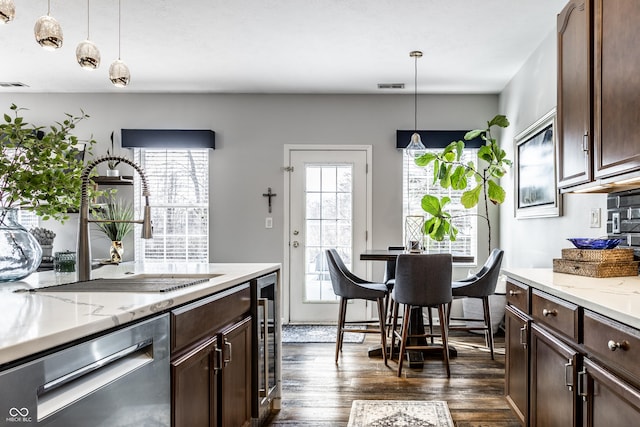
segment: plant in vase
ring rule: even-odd
[[[122,242],[127,235],[133,230],[133,207],[130,203],[116,197],[114,192],[104,195],[106,202],[92,207],[92,214],[99,230],[108,238],[111,240],[110,253],[110,263],[121,263],[124,250]]]
[[[18,280],[27,276],[37,269],[41,259],[42,250],[34,237],[16,221],[18,208],[32,211],[45,220],[52,219],[63,222],[69,219],[68,211],[79,208],[81,197],[81,176],[84,164],[78,138],[72,133],[78,123],[89,117],[82,111],[78,117],[67,113],[65,119],[52,125],[38,127],[27,123],[21,113],[24,109],[12,104],[10,114],[4,113],[4,120],[0,124],[0,281]],[[84,152],[89,152],[96,142],[92,139],[85,142]]]
[[[434,176],[434,184],[438,184],[443,188],[451,188],[455,190],[464,190],[461,199],[462,204],[467,210],[477,206],[481,198],[484,200],[484,214],[477,215],[485,219],[488,229],[488,253],[491,252],[491,223],[489,215],[489,203],[500,204],[504,202],[506,193],[499,183],[499,179],[505,175],[507,167],[512,165],[512,161],[506,158],[506,152],[501,148],[491,132],[493,126],[504,128],[509,127],[509,120],[503,115],[496,115],[493,119],[487,122],[487,128],[469,131],[465,136],[464,140],[472,140],[479,136],[487,143],[478,150],[478,165],[472,162],[466,163],[461,161],[465,144],[462,140],[452,142],[439,153],[428,152],[420,155],[415,158],[416,165],[424,167],[433,162]],[[458,231],[452,222],[455,218],[447,211],[446,206],[451,200],[448,196],[440,198],[426,193],[422,199],[422,208],[429,216],[424,225],[424,234],[433,239],[440,242],[446,237],[455,242]],[[471,181],[476,183],[471,189],[467,189]]]
[[[120,164],[120,161],[109,160],[107,163],[107,176],[112,177],[119,177],[120,175],[119,170],[115,168]],[[114,133],[112,132],[110,137],[111,141],[111,152],[108,148],[106,151],[107,156],[115,155],[114,140]]]
[[[41,247],[42,249],[42,262],[46,262],[49,263],[53,262],[52,250],[53,246],[53,242],[56,236],[56,234],[52,231],[44,228],[38,227],[32,227],[29,231],[35,238]]]

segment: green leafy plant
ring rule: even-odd
[[[77,123],[89,117],[82,110],[79,116],[65,114],[67,118],[48,127],[29,125],[20,114],[24,109],[12,104],[10,108],[14,116],[4,113],[4,120],[0,125],[0,206],[4,208],[21,208],[31,210],[44,219],[52,218],[63,222],[69,218],[68,211],[79,208],[80,203],[81,176],[84,164],[77,147],[80,140],[72,133]],[[85,151],[90,153],[95,141],[92,139],[85,142]]]
[[[111,241],[122,241],[133,229],[134,224],[129,221],[133,221],[133,207],[130,203],[116,197],[114,192],[105,195],[106,203],[100,205],[92,208],[92,212],[94,219],[105,221],[128,221],[126,222],[98,222],[97,225],[100,231],[104,233]]]
[[[506,156],[506,152],[502,150],[491,132],[491,128],[495,126],[505,128],[509,126],[509,122],[505,115],[496,115],[493,119],[487,122],[487,128],[473,130],[466,133],[464,140],[468,141],[480,137],[487,143],[478,150],[478,166],[473,162],[463,163],[462,156],[466,143],[462,140],[452,142],[439,153],[425,153],[415,158],[416,165],[424,167],[433,162],[434,178],[434,184],[438,184],[443,188],[451,188],[455,190],[464,190],[461,199],[462,205],[467,209],[477,206],[481,198],[484,200],[485,215],[478,215],[486,220],[488,228],[488,246],[491,251],[491,226],[489,214],[489,203],[500,204],[504,202],[506,193],[499,183],[499,179],[503,177],[512,163]],[[458,232],[452,221],[455,219],[445,208],[452,200],[448,197],[439,198],[428,194],[423,196],[421,204],[424,211],[429,215],[424,226],[424,233],[434,240],[441,241],[446,237],[455,242]],[[476,183],[469,188],[470,182]]]

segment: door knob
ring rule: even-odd
[[[297,241],[293,241],[292,245],[293,245],[294,248],[298,248],[299,246],[299,242]]]

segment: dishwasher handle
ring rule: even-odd
[[[142,349],[151,345],[152,345],[153,339],[147,339],[149,340],[142,341],[108,356],[60,377],[38,387],[38,394],[42,394],[48,392],[71,382],[77,379],[101,368],[120,359],[122,359]]]

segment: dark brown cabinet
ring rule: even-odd
[[[531,327],[531,366],[530,389],[530,425],[542,427],[553,426],[577,426],[577,410],[575,386],[577,378],[578,353],[543,328],[534,323]]]
[[[594,5],[594,132],[595,163],[594,175],[596,179],[621,174],[640,169],[640,150],[638,150],[640,130],[640,54],[640,29],[637,24],[640,19],[640,3],[636,0],[592,0]]]
[[[177,427],[238,427],[249,426],[251,422],[251,388],[252,336],[250,304],[250,288],[248,283],[227,290],[171,311],[171,344],[172,350],[171,363],[172,385],[172,426]]]
[[[214,337],[192,350],[175,359],[171,362],[173,423],[174,426],[217,426],[217,406],[210,403],[217,402],[218,394],[218,379],[221,362],[221,351],[217,345],[217,337]]]
[[[506,367],[505,388],[505,392],[507,400],[519,419],[521,423],[525,424],[528,419],[528,397],[529,383],[528,379],[529,371],[528,340],[530,324],[530,318],[512,306],[507,306],[505,311],[506,347],[506,354],[505,363]]]
[[[570,0],[558,17],[558,79],[557,120],[558,184],[561,189],[589,183],[605,184],[614,191],[618,182],[640,177],[640,152],[637,148],[640,131],[640,109],[637,104],[640,97],[640,45],[637,41],[640,37],[640,27],[636,24],[640,18],[640,2],[633,0]]]
[[[560,426],[613,427],[635,425],[640,414],[640,367],[638,363],[640,343],[640,330],[634,328],[533,287],[509,278],[507,282],[507,305],[505,318],[506,334],[505,390],[507,401],[525,426]]]
[[[640,391],[631,385],[589,359],[584,359],[583,368],[579,374],[578,385],[578,392],[583,402],[583,427],[625,427],[637,424],[640,417]]]
[[[221,385],[221,412],[222,426],[236,426],[240,427],[251,425],[251,341],[251,318],[247,318],[222,332],[221,339],[222,354]]]
[[[592,181],[591,117],[592,113],[591,104],[591,76],[590,5],[588,0],[571,0],[558,16],[558,68],[557,109],[558,173],[559,187],[567,187]]]

